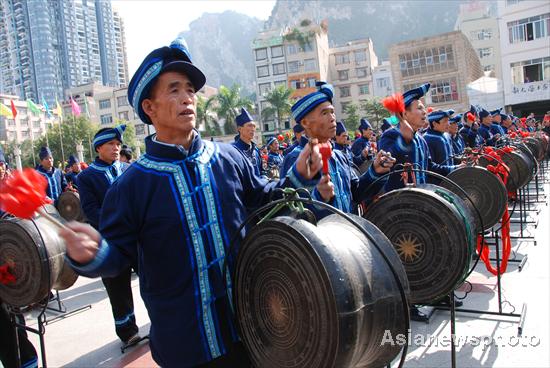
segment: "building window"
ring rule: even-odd
[[[16,125],[16,124],[15,120],[9,119],[8,120],[8,127],[15,127]]]
[[[29,136],[29,131],[27,130],[25,130],[21,132],[22,137],[24,138],[28,138]]]
[[[512,63],[510,64],[512,76],[512,81],[515,85],[519,84],[536,82],[544,80],[550,80],[550,57],[541,58],[528,60],[520,62]]]
[[[123,112],[119,112],[118,115],[119,120],[128,121],[129,121],[129,115],[128,111],[121,111]]]
[[[378,78],[376,79],[377,87],[381,88],[385,88],[389,86],[389,77],[386,77],[382,78]]]
[[[352,102],[342,102],[341,105],[341,110],[344,114],[346,110],[351,103]]]
[[[359,94],[362,95],[369,94],[369,85],[367,84],[362,84],[360,85],[359,86]]]
[[[136,135],[145,135],[146,133],[145,124],[137,124],[136,123],[135,128]]]
[[[450,78],[450,79],[435,81],[430,89],[432,102],[433,104],[450,102],[459,100],[459,96],[457,86],[456,78]]]
[[[304,71],[315,71],[317,67],[315,59],[306,59],[304,62]]]
[[[403,77],[408,77],[416,75],[445,70],[450,69],[455,67],[454,60],[454,55],[452,45],[445,45],[447,46],[436,47],[408,53],[400,54],[399,59],[401,73]]]
[[[480,59],[491,57],[493,56],[493,49],[492,47],[489,47],[485,48],[481,48],[477,50]]]
[[[506,6],[514,5],[519,3],[525,0],[506,0]]]
[[[281,46],[274,46],[272,47],[271,48],[271,55],[273,58],[278,57],[284,56],[283,55],[283,47]]]
[[[336,65],[345,64],[349,64],[350,62],[348,53],[341,53],[335,55],[335,63]]]
[[[34,121],[33,123],[33,127],[36,128],[40,128],[40,121]]]
[[[316,86],[316,79],[314,78],[308,78],[307,81],[307,87],[311,88],[315,88]]]
[[[101,115],[100,118],[101,124],[104,125],[111,124],[113,120],[111,114],[104,114],[106,115]]]
[[[359,63],[366,62],[367,58],[366,59],[366,54],[365,50],[361,50],[357,51],[354,51],[354,58],[356,63]]]
[[[490,29],[478,29],[480,30],[471,31],[470,34],[470,38],[473,40],[488,40],[492,38],[492,30]]]
[[[257,67],[257,71],[258,77],[264,77],[269,76],[269,68],[266,64],[266,66],[259,66]]]
[[[274,86],[277,87],[282,85],[285,86],[287,85],[287,81],[285,80],[279,80],[281,81],[276,81],[274,82]]]
[[[285,72],[285,68],[284,63],[280,63],[276,64],[273,64],[273,75],[277,75],[284,74]]]
[[[483,67],[484,71],[493,71],[495,68],[495,66],[493,65],[487,65]]]
[[[507,23],[509,34],[509,40],[510,44],[531,41],[537,39],[548,37],[550,34],[550,13],[545,14],[533,17],[521,19],[516,21]]]
[[[342,70],[338,71],[338,79],[341,81],[347,80],[349,79],[349,75],[348,70]]]
[[[340,97],[349,97],[351,94],[349,85],[344,87],[340,87]]]
[[[297,53],[298,52],[297,47],[295,44],[289,44],[288,46],[287,44],[287,49],[288,55],[292,55]]]
[[[270,106],[269,102],[267,101],[261,101],[260,104],[260,108],[262,111],[266,109],[266,108]]]
[[[267,48],[262,48],[260,49],[256,49],[255,51],[256,59],[257,61],[262,60],[268,59],[267,58]]]
[[[127,96],[118,96],[117,99],[117,106],[120,107],[124,106],[128,106],[128,100]]]
[[[288,73],[298,73],[300,69],[300,66],[299,61],[290,61],[292,62],[288,62]]]
[[[297,90],[298,89],[302,88],[302,86],[300,80],[290,80],[290,87]]]
[[[356,74],[357,78],[363,78],[367,76],[368,74],[368,69],[364,67],[362,68],[356,68]]]
[[[99,100],[99,108],[102,109],[107,109],[111,108],[111,103],[110,99]]]
[[[306,43],[305,43],[303,48],[300,47],[300,50],[304,52],[309,52],[313,51],[313,47],[311,43],[312,42],[308,42]]]
[[[266,95],[270,92],[271,88],[271,83],[262,83],[260,84],[259,85],[259,92],[261,96],[265,96]]]
[[[286,130],[290,129],[290,120],[289,122],[288,120],[284,122],[284,129],[288,129]]]

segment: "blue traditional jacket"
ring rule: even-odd
[[[246,143],[239,138],[234,142],[230,143],[237,148],[241,152],[245,155],[245,156],[251,163],[254,168],[255,173],[259,176],[264,175],[264,171],[262,165],[262,161],[259,150],[254,142],[251,142],[251,144]]]
[[[494,146],[496,142],[496,140],[493,133],[491,133],[490,127],[485,126],[482,123],[478,131],[480,137],[482,138],[485,145]]]
[[[354,141],[351,147],[351,151],[353,156],[353,163],[359,167],[367,160],[372,160],[373,158],[371,153],[366,157],[363,156],[362,153],[365,147],[370,147],[370,141],[364,137],[360,137]]]
[[[337,150],[342,152],[348,159],[350,162],[350,164],[353,163],[353,155],[350,147],[348,146],[350,145],[341,145],[337,143],[334,143],[333,148]]]
[[[348,213],[355,213],[355,204],[372,199],[384,187],[386,180],[382,179],[369,189],[369,186],[380,177],[374,170],[373,165],[360,177],[352,170],[350,161],[344,153],[338,150],[333,150],[332,155],[329,161],[329,174],[334,185],[335,196],[329,203],[334,207]],[[288,167],[292,168],[300,153],[308,142],[307,138],[301,140],[301,144],[296,148],[286,157],[282,166],[281,177],[287,174],[283,171]],[[316,215],[318,219],[327,216],[331,212],[314,207],[312,210]],[[320,201],[324,201],[316,188],[309,188],[313,198]]]
[[[76,177],[77,177],[79,173],[70,172],[64,175],[66,179],[68,184],[72,184],[75,186],[77,186],[76,181]]]
[[[299,144],[298,139],[294,139],[293,143],[283,151],[283,155],[285,156],[287,155],[295,149]]]
[[[274,153],[270,151],[268,154],[268,158],[267,163],[268,168],[270,168],[274,166],[280,168],[281,165],[283,161],[283,159],[282,155],[278,153]]]
[[[380,139],[379,149],[390,152],[396,160],[393,170],[402,169],[401,165],[405,163],[412,163],[415,169],[432,171],[445,176],[451,172],[455,168],[454,165],[442,165],[434,163],[431,158],[428,146],[424,138],[419,133],[415,133],[412,141],[407,144],[398,127],[389,129],[384,132]],[[404,187],[405,185],[402,180],[401,173],[392,173],[389,178],[384,189],[388,191]],[[423,172],[415,172],[415,175],[417,184],[423,184],[427,182],[428,175]],[[412,176],[407,179],[412,183]]]
[[[46,191],[46,195],[56,203],[59,197],[68,184],[63,173],[58,169],[52,167],[50,170],[46,170],[42,165],[37,165],[37,171],[47,179],[48,185]]]
[[[451,165],[453,162],[451,158],[453,154],[452,144],[445,134],[434,130],[430,128],[426,132],[423,136],[428,146],[431,158],[434,163],[439,164],[447,165]]]
[[[482,142],[482,138],[479,136],[478,131],[475,130],[470,127],[465,125],[464,127],[459,130],[459,134],[463,139],[465,143],[466,147],[475,148],[479,147],[480,146]]]
[[[490,126],[490,131],[493,135],[500,134],[502,138],[505,134],[506,134],[503,127],[500,124],[496,123],[492,123],[491,128]]]
[[[456,135],[448,137],[452,145],[453,153],[453,155],[459,155],[463,153],[465,148],[465,143],[461,135],[457,133]]]
[[[81,206],[88,221],[93,228],[99,229],[101,209],[107,192],[111,185],[119,178],[129,165],[115,160],[112,164],[108,164],[97,157],[92,164],[78,175],[76,181],[79,191]]]
[[[140,290],[151,321],[150,344],[154,360],[163,367],[181,367],[203,364],[224,355],[232,341],[237,341],[237,331],[230,317],[234,311],[231,298],[231,278],[235,253],[227,257],[229,268],[224,280],[223,269],[231,239],[250,211],[268,202],[274,189],[290,186],[298,187],[315,185],[317,181],[304,181],[293,167],[288,175],[277,182],[270,182],[256,175],[253,166],[234,146],[202,140],[197,133],[189,149],[153,140],[151,136],[146,138],[146,153],[130,166],[112,185],[106,195],[101,214],[100,229],[102,240],[96,257],[89,264],[78,264],[69,259],[70,264],[79,273],[88,277],[113,276],[128,266],[133,259],[137,259],[140,281]],[[244,231],[238,237],[241,241]]]

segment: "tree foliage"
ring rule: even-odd
[[[212,115],[214,111],[214,104],[216,101],[216,96],[213,96],[207,99],[201,96],[199,96],[197,100],[196,115],[197,113],[197,129],[202,125],[204,129],[203,135],[207,137],[210,136],[217,136],[222,134],[220,126],[218,122]]]
[[[373,128],[378,129],[380,128],[382,119],[389,114],[380,101],[376,99],[370,99],[363,102],[360,106],[366,117],[373,126]]]
[[[347,130],[352,132],[356,130],[358,129],[360,117],[359,110],[359,106],[355,103],[350,103],[345,106],[343,113],[345,114],[344,125],[345,125]]]
[[[269,92],[266,96],[266,100],[269,104],[269,106],[262,110],[262,120],[270,120],[271,118],[275,118],[277,122],[277,128],[279,133],[282,133],[283,121],[289,117],[291,112],[292,102],[290,98],[294,90],[288,88],[284,85],[279,85]]]
[[[252,101],[245,97],[241,97],[241,89],[239,85],[235,84],[230,88],[223,86],[220,87],[218,93],[215,97],[216,105],[214,109],[220,119],[225,119],[224,132],[226,134],[235,134],[237,130],[235,119],[240,112],[240,108],[243,107],[250,111],[253,109],[254,105]]]

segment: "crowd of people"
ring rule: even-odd
[[[124,125],[102,129],[94,135],[93,145],[98,157],[87,166],[71,155],[64,171],[54,167],[52,153],[47,146],[39,151],[40,163],[36,169],[48,180],[47,196],[56,202],[64,191],[78,192],[88,224],[72,222],[60,233],[67,245],[67,261],[76,272],[87,277],[101,277],[110,300],[116,334],[125,345],[140,339],[134,314],[130,278],[133,269],[139,274],[141,294],[151,321],[150,342],[153,359],[162,367],[247,367],[250,363],[237,334],[230,295],[233,281],[222,271],[224,262],[234,267],[235,254],[229,254],[230,240],[248,214],[277,196],[278,188],[307,188],[314,199],[325,202],[347,213],[357,213],[360,203],[367,203],[381,193],[404,187],[408,182],[425,183],[430,180],[423,171],[414,178],[391,172],[399,165],[413,164],[422,169],[445,175],[465,165],[460,158],[467,147],[494,146],[512,132],[542,130],[550,135],[550,111],[543,119],[543,128],[533,115],[520,119],[498,110],[490,111],[478,106],[460,114],[452,110],[433,110],[423,104],[423,97],[431,90],[428,83],[403,93],[404,111],[384,119],[378,131],[365,117],[359,121],[358,132],[351,137],[343,121],[337,121],[332,101],[334,94],[331,84],[318,81],[317,90],[299,99],[291,108],[294,138],[286,146],[279,137],[270,137],[262,148],[254,143],[257,124],[245,108],[235,119],[239,133],[232,144],[222,144],[202,139],[196,128],[196,93],[206,83],[206,77],[193,63],[185,41],[179,38],[169,46],[154,50],[145,58],[130,82],[128,92],[129,102],[143,122],[154,126],[156,133],[145,139],[146,153],[133,161],[131,149],[123,146]],[[322,173],[320,145],[332,146],[327,173]],[[0,182],[9,174],[5,158],[0,155]],[[419,321],[425,318],[418,309],[412,307],[411,316]],[[328,212],[312,208],[319,219]],[[347,121],[349,127],[358,122]]]

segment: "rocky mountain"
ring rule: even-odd
[[[384,0],[368,1],[362,0],[326,1],[278,0],[267,22],[231,11],[216,14],[206,13],[190,24],[190,29],[182,33],[185,37],[192,51],[194,61],[206,72],[208,84],[214,86],[240,84],[245,92],[250,94],[254,92],[255,71],[251,44],[258,31],[296,25],[301,19],[309,19],[319,22],[323,19],[328,19],[330,46],[339,45],[351,40],[369,37],[373,40],[374,46],[379,59],[387,58],[389,46],[398,42],[453,31],[461,4],[464,0],[433,1],[419,0],[404,1]]]

